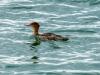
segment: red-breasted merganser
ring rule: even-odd
[[[35,22],[33,22],[28,25],[26,26],[31,26],[33,31],[33,35],[37,36],[38,35],[41,41],[42,40],[46,40],[44,41],[49,40],[56,40],[54,41],[59,40],[66,41],[70,38],[66,37],[63,37],[63,36],[52,33],[46,33],[40,34],[39,31],[39,27],[40,27],[39,23]]]

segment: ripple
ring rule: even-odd
[[[3,23],[7,24],[12,25],[16,23],[14,20],[6,19],[0,19],[0,23]]]
[[[30,0],[15,0],[12,2],[33,2]]]
[[[85,17],[80,17],[77,19],[81,20],[86,23],[91,23],[99,21],[99,18],[96,16],[83,16]]]
[[[51,71],[38,70],[38,74],[39,72],[42,73],[63,73],[61,72],[68,73],[100,73],[100,71],[98,70],[91,70],[89,71],[83,70],[84,71],[80,70],[62,70],[58,69],[60,70],[49,70]],[[33,72],[27,71],[23,71],[18,73],[28,73],[26,74],[31,73],[35,74]],[[36,71],[35,73],[37,73]]]
[[[100,5],[100,1],[96,0],[97,1],[91,1],[89,5],[92,5],[90,6],[95,5]]]
[[[10,74],[8,73],[13,74],[17,74],[15,75],[20,74],[30,74],[41,75],[45,75],[43,74],[48,75],[52,75],[50,74],[55,75],[67,74],[70,75],[84,75],[84,74],[88,75],[99,74],[100,73],[99,70],[92,70],[88,71],[84,70],[85,71],[77,70],[60,70],[54,71],[56,70],[48,71],[39,70],[38,72],[25,71],[19,72],[20,71],[9,72],[5,71],[7,72],[3,71],[0,71],[2,74]]]
[[[0,0],[0,6],[3,5],[7,5],[12,1],[10,0]]]
[[[85,16],[81,17],[78,17],[83,19],[88,18],[99,18],[96,16]]]
[[[29,43],[29,41],[25,40],[17,40],[13,39],[13,40],[9,38],[0,38],[0,40],[5,41],[9,41],[13,43],[17,43],[15,44],[19,43],[22,44]]]
[[[42,6],[40,7],[45,6],[50,6],[48,7],[55,6],[67,7],[74,8],[80,8],[78,7],[73,5],[63,4],[65,3],[61,4],[63,3],[57,4],[50,3],[48,4],[39,4],[29,5],[19,4],[19,6],[12,7],[12,9],[32,9],[33,7],[37,7]]]
[[[22,55],[18,57],[14,57],[1,55],[0,57],[4,57],[0,59],[0,63],[11,64],[30,64],[32,62],[23,61],[23,59],[26,60],[26,58],[30,58],[30,56],[24,56]]]
[[[74,29],[74,30],[69,29],[67,30],[59,30],[61,31],[57,30],[54,32],[73,32],[86,33],[97,33],[95,31],[91,30],[78,29]]]
[[[74,73],[100,73],[100,71],[98,70],[92,70],[88,71],[84,70],[83,71],[79,70],[52,70],[50,71],[44,71],[47,72],[61,72]],[[41,71],[44,72],[42,70],[38,71],[41,72]]]
[[[28,13],[33,13],[45,15],[57,16],[58,16],[58,15],[50,13],[37,11],[31,11]]]

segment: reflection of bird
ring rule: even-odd
[[[38,58],[40,57],[34,56],[30,59],[33,59],[33,63],[38,63]]]
[[[40,57],[34,56],[30,59],[38,59]]]
[[[61,40],[65,41],[69,39],[68,37],[64,37],[60,35],[57,35],[53,33],[46,33],[40,34],[39,31],[39,27],[40,27],[39,23],[35,22],[33,22],[28,25],[26,26],[31,26],[33,30],[33,34],[36,35],[38,35],[41,40]]]

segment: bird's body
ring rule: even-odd
[[[40,40],[45,40],[43,41],[52,40],[58,41],[57,40],[67,41],[69,38],[67,37],[63,37],[63,36],[52,33],[44,33],[40,34],[39,32],[39,28],[40,26],[37,22],[33,22],[29,25],[27,26],[31,26],[33,30],[33,35],[35,36],[39,36]]]
[[[44,34],[39,34],[40,39],[45,41],[46,40],[56,40],[54,41],[60,40],[64,40],[62,41],[67,40],[69,39],[65,37],[63,37],[60,35],[59,35],[52,33],[42,33]]]

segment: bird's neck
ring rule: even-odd
[[[34,35],[39,35],[39,28],[33,28],[32,30]]]

